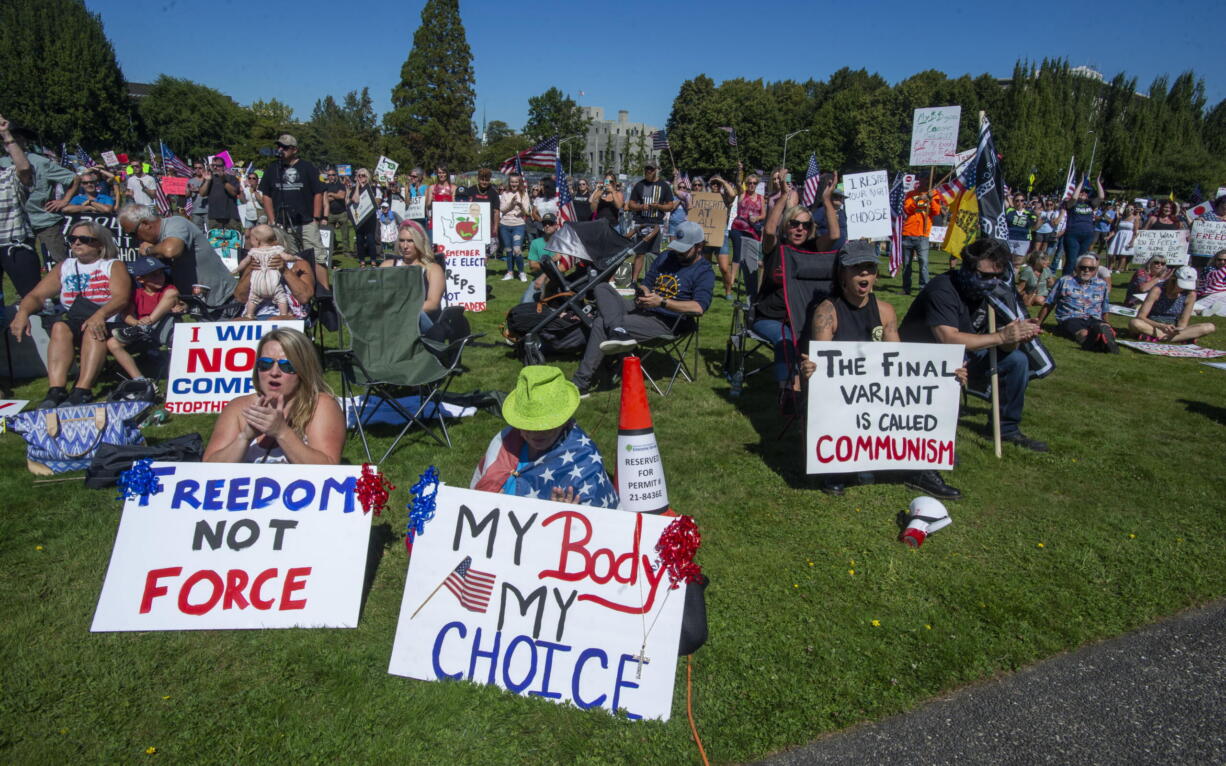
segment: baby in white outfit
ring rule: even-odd
[[[279,256],[285,260],[285,249],[276,243],[275,233],[270,226],[262,224],[251,228],[248,233],[250,248],[245,258],[240,261],[236,270],[240,273],[249,266],[253,267],[249,284],[249,294],[244,313],[244,319],[254,319],[258,308],[264,301],[272,301],[275,305],[279,316],[289,315],[289,292],[280,269],[274,269],[269,265],[273,256]]]

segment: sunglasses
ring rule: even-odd
[[[788,228],[803,228],[807,229],[813,225],[813,220],[806,220],[792,219],[788,221]]]
[[[284,374],[297,374],[296,370],[288,359],[282,359],[276,360],[269,357],[258,357],[256,365],[258,372],[269,372],[275,363]]]
[[[1076,269],[1078,271],[1092,272],[1097,271],[1098,267],[1096,266],[1077,266]]]
[[[82,244],[91,246],[95,246],[100,243],[100,239],[91,236],[70,235],[65,238],[69,245]]]

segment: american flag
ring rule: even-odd
[[[161,152],[163,159],[165,169],[168,174],[184,177],[192,178],[193,173],[192,169],[176,156],[163,141],[161,144]]]
[[[455,569],[444,581],[444,585],[450,590],[464,608],[470,611],[482,613],[486,612],[496,578],[494,574],[482,572],[471,568],[472,556],[466,556]]]
[[[811,153],[808,163],[804,184],[802,201],[806,207],[811,206],[817,198],[817,194],[820,183],[820,170],[815,153]]]
[[[76,151],[76,160],[82,168],[94,167],[95,163],[88,153],[78,144]]]
[[[559,214],[558,215],[559,224],[574,221],[576,217],[573,206],[573,199],[568,180],[566,176],[559,156],[556,161],[556,166],[555,170],[557,185]]]
[[[1066,180],[1066,185],[1064,193],[1062,197],[1062,201],[1066,201],[1073,198],[1076,193],[1076,180],[1075,157],[1071,157]]]
[[[651,133],[652,147],[654,151],[669,150],[670,148],[666,132],[665,130],[658,130]]]
[[[953,178],[951,180],[938,185],[935,191],[940,195],[946,204],[951,204],[960,192],[967,190],[959,178]]]
[[[891,276],[895,276],[903,266],[902,243],[903,209],[903,174],[898,172],[895,176],[889,195],[891,214],[891,227],[889,268]]]
[[[194,211],[194,198],[191,194],[187,194],[184,206],[184,214],[188,216],[192,215]]]
[[[718,129],[728,132],[728,141],[729,145],[735,147],[738,145],[734,128],[729,126],[722,126]]]
[[[506,174],[513,172],[521,172],[524,167],[545,170],[553,169],[558,156],[558,137],[554,136],[504,161],[500,167],[500,171]]]
[[[77,169],[74,164],[73,157],[68,151],[65,143],[61,144],[60,164],[67,169],[75,171]]]
[[[155,177],[155,204],[159,215],[165,217],[171,214],[171,206],[169,200],[163,189],[159,179]]]
[[[147,144],[145,148],[145,152],[154,173],[160,175],[163,173],[161,160],[159,155],[152,150],[151,145]]]
[[[1203,191],[1199,183],[1197,183],[1194,188],[1188,200],[1195,205],[1204,201]]]

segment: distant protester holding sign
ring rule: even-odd
[[[904,264],[902,276],[903,293],[911,295],[913,261],[919,261],[919,271],[918,284],[921,290],[929,280],[928,260],[932,219],[942,214],[943,208],[941,195],[930,193],[927,180],[919,179],[915,190],[907,193],[903,201],[903,210],[905,217],[902,232],[902,255]]]
[[[256,349],[256,362],[253,372],[255,392],[233,399],[222,412],[203,455],[204,462],[247,463],[339,464],[346,432],[344,418],[339,405],[327,386],[312,341],[300,331],[286,328],[277,328],[261,337]]]

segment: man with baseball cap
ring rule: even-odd
[[[692,316],[700,316],[709,308],[714,288],[714,271],[702,255],[705,237],[701,224],[687,220],[677,226],[677,236],[669,244],[666,253],[652,263],[643,282],[636,285],[636,296],[632,303],[623,299],[609,282],[598,285],[593,292],[598,311],[579,367],[572,380],[585,394],[605,354],[624,353],[634,348],[638,341],[669,335],[679,335],[692,332],[695,326]]]
[[[265,172],[260,184],[260,191],[264,194],[263,205],[268,222],[287,231],[296,252],[306,249],[314,249],[316,261],[327,267],[327,255],[319,235],[319,223],[327,221],[323,198],[324,189],[318,169],[298,156],[298,142],[291,134],[282,134],[276,140],[275,147],[278,158]]]
[[[663,247],[665,224],[669,213],[680,204],[675,198],[670,185],[658,178],[658,168],[653,164],[649,163],[644,166],[644,178],[635,184],[626,205],[627,209],[632,212],[636,228],[655,232],[655,238],[647,252],[660,253]],[[632,272],[632,280],[637,282],[643,269],[644,255],[637,252],[634,257]]]

